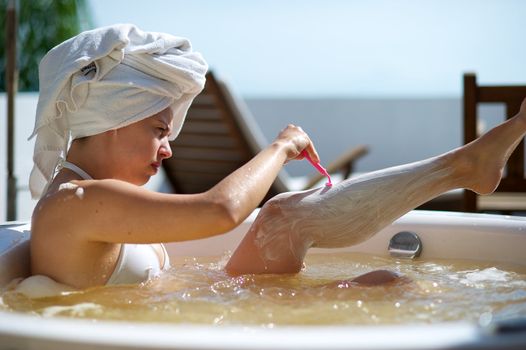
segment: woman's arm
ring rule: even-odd
[[[211,236],[227,232],[239,224],[254,210],[264,197],[284,163],[292,159],[301,159],[300,153],[304,149],[316,160],[320,160],[308,136],[300,128],[290,125],[278,135],[274,142],[243,166],[205,193],[186,195],[156,193],[122,181],[108,179],[102,180],[72,181],[80,187],[60,190],[43,201],[40,211],[36,209],[33,220],[43,227],[47,226],[46,221],[60,218],[62,227],[69,227],[69,231],[82,240],[119,243],[147,243],[192,240]]]
[[[280,133],[275,141],[267,148],[242,167],[223,180],[209,191],[209,195],[217,198],[221,198],[221,203],[227,206],[227,211],[229,215],[231,223],[229,229],[233,228],[242,222],[257,206],[262,200],[267,193],[282,167],[283,164],[293,159],[303,159],[301,153],[304,149],[317,161],[319,161],[319,157],[311,141],[301,128],[290,125]]]

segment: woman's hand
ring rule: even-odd
[[[301,127],[290,124],[281,131],[277,137],[274,142],[280,144],[284,147],[287,157],[286,162],[294,159],[299,160],[304,158],[301,153],[304,149],[315,162],[319,162],[319,156],[311,140],[307,134],[303,131]]]

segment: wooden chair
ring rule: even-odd
[[[497,211],[507,213],[515,211],[526,211],[526,191],[524,139],[509,158],[503,179],[494,194],[487,196],[478,196],[472,191],[464,191],[464,210],[469,212],[486,211]],[[466,144],[472,141],[477,137],[477,127],[478,115],[477,106],[482,103],[503,103],[506,108],[506,115],[508,119],[518,113],[521,103],[526,96],[526,86],[481,86],[477,84],[476,74],[464,74],[463,81],[464,90],[463,105],[464,131],[464,143]]]
[[[163,161],[163,166],[167,177],[175,193],[187,194],[205,192],[248,161],[268,144],[261,131],[248,109],[241,99],[236,98],[226,84],[215,77],[213,73],[209,72],[204,90],[194,101],[188,112],[185,123],[178,137],[171,143],[173,154],[171,158]],[[327,169],[330,173],[341,172],[344,177],[348,177],[352,171],[355,160],[367,153],[367,146],[359,146],[351,149],[329,165]],[[265,200],[281,192],[309,188],[317,184],[323,178],[320,174],[314,176],[303,186],[296,188],[292,184],[291,178],[283,169],[272,186]]]

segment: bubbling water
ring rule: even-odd
[[[31,299],[13,291],[4,291],[1,296],[0,310],[23,312],[49,317],[62,316],[82,318],[153,322],[190,323],[222,325],[235,324],[253,325],[272,328],[282,325],[360,325],[414,323],[434,323],[447,321],[466,320],[485,325],[496,319],[526,316],[526,269],[522,268],[456,260],[412,261],[396,260],[352,253],[334,254],[308,254],[306,260],[306,267],[297,275],[245,275],[231,278],[224,272],[223,267],[228,257],[216,258],[179,258],[172,262],[174,268],[159,277],[144,284],[98,287],[63,296]],[[358,286],[347,282],[352,278],[375,269],[389,269],[407,277],[401,281],[373,287]]]

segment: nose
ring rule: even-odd
[[[163,142],[160,147],[159,150],[159,156],[163,159],[169,158],[172,156],[172,152],[170,144],[167,138],[164,138]]]

